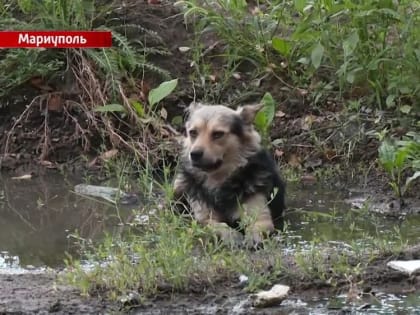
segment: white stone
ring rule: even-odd
[[[252,305],[255,307],[269,307],[271,306],[280,304],[283,300],[285,300],[288,295],[290,288],[289,286],[279,284],[275,284],[270,290],[266,291],[261,291],[253,295],[251,295]]]
[[[249,279],[246,275],[241,274],[239,277],[239,283],[242,284],[247,283]]]
[[[387,267],[388,265],[389,267],[407,274],[410,275],[417,272],[420,272],[420,260],[410,260],[408,261],[391,261],[387,263]]]

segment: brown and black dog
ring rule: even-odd
[[[180,200],[183,196],[190,207],[194,217],[199,223],[213,227],[222,240],[235,243],[242,239],[242,234],[236,230],[241,220],[245,218],[253,218],[245,229],[246,242],[255,245],[262,243],[263,237],[270,234],[283,225],[283,212],[285,208],[285,185],[278,174],[275,162],[268,152],[261,146],[261,137],[254,128],[253,123],[255,117],[262,105],[247,105],[234,110],[228,107],[220,105],[206,105],[199,103],[192,103],[188,109],[189,115],[186,124],[186,136],[183,143],[184,148],[174,186],[175,197]]]

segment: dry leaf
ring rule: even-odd
[[[301,162],[299,157],[295,154],[292,154],[289,159],[288,164],[293,167],[299,167],[301,166]]]
[[[315,120],[315,116],[313,115],[308,115],[302,120],[302,124],[301,129],[304,130],[310,130],[312,125]]]
[[[235,72],[231,75],[236,79],[239,80],[241,79],[241,75],[239,73]]]
[[[191,48],[190,47],[182,46],[180,47],[178,47],[178,49],[179,51],[184,53],[185,52],[189,51]]]
[[[137,86],[140,90],[140,99],[144,102],[146,102],[148,99],[149,92],[151,89],[150,85],[146,82],[143,80],[141,80],[139,84]]]
[[[53,93],[55,94],[50,94],[50,95],[47,102],[48,110],[51,111],[59,112],[62,111],[63,107],[63,101],[61,95],[57,93]]]
[[[105,152],[100,155],[100,159],[101,159],[105,161],[109,160],[115,157],[118,153],[119,152],[118,149],[113,149],[109,150]]]
[[[31,179],[32,177],[32,175],[30,174],[26,174],[21,176],[15,177],[10,178],[13,180],[24,180]]]
[[[260,8],[257,6],[253,7],[251,10],[251,14],[255,16],[260,14],[261,12]]]
[[[286,114],[282,111],[280,110],[275,113],[275,117],[281,118],[285,116]]]
[[[300,179],[303,184],[313,184],[317,182],[317,178],[315,176],[307,174],[308,175],[302,175]]]
[[[96,164],[98,160],[98,157],[95,157],[93,160],[88,163],[88,167],[89,169],[93,168]]]
[[[165,108],[162,108],[160,112],[161,119],[162,118],[165,120],[167,120],[168,114]]]
[[[213,82],[215,82],[217,78],[216,75],[209,75],[210,80]]]
[[[48,168],[55,168],[56,166],[55,164],[50,161],[46,160],[41,160],[40,162],[39,160],[39,164]]]
[[[331,161],[332,160],[337,157],[337,152],[335,150],[331,149],[327,149],[324,153],[327,159]]]
[[[308,94],[308,90],[304,89],[302,89],[298,88],[297,90],[300,95],[303,96],[307,95]]]
[[[275,149],[275,153],[274,151],[276,157],[282,157],[284,155],[284,151],[277,149]]]
[[[38,76],[35,76],[29,80],[30,85],[31,85],[36,88],[42,90],[46,92],[51,92],[55,90],[51,87],[45,84],[45,83],[42,77]]]

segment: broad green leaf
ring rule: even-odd
[[[298,60],[296,61],[299,63],[307,65],[310,63],[309,58],[303,57]]]
[[[182,116],[178,115],[176,116],[174,116],[172,120],[172,124],[178,126],[182,125],[183,121],[183,120]]]
[[[391,94],[387,96],[386,100],[386,104],[387,108],[391,108],[391,107],[395,106],[395,102],[394,101],[396,97],[396,95]]]
[[[395,167],[399,169],[402,169],[406,163],[409,151],[409,148],[405,147],[404,147],[397,149],[395,156]]]
[[[410,112],[412,108],[410,105],[404,105],[399,108],[402,113],[406,114],[410,113]]]
[[[313,49],[311,53],[311,59],[312,63],[316,70],[317,69],[318,69],[321,63],[324,52],[324,48],[321,43],[318,42]]]
[[[264,105],[263,110],[259,111],[256,116],[254,122],[257,128],[263,132],[267,131],[271,124],[274,118],[275,112],[275,102],[273,98],[270,93],[266,92],[261,101]]]
[[[391,174],[393,170],[395,161],[396,149],[388,140],[384,140],[381,144],[378,150],[379,156],[379,161],[386,171]]]
[[[344,40],[343,44],[344,56],[347,57],[351,55],[352,53],[356,48],[359,41],[359,36],[357,32],[358,31],[354,31],[348,38]]]
[[[145,114],[144,107],[139,101],[133,101],[131,104],[136,111],[137,114],[139,118],[144,117]]]
[[[124,107],[122,105],[118,104],[108,104],[110,105],[105,105],[96,107],[95,106],[94,111],[99,112],[124,112],[126,111]]]
[[[258,112],[254,120],[254,123],[258,131],[263,132],[265,132],[266,129],[268,124],[267,123],[267,118],[263,110],[259,111],[261,112]]]
[[[275,102],[272,96],[269,92],[266,92],[263,97],[262,100],[263,105],[264,103],[264,112],[266,116],[268,125],[272,125],[271,124],[273,121],[275,114]]]
[[[272,47],[283,56],[287,57],[290,55],[291,47],[290,43],[287,41],[283,39],[276,37],[275,36],[272,40]]]
[[[169,95],[176,87],[178,82],[178,78],[173,80],[164,82],[160,84],[157,88],[150,90],[148,98],[149,105],[152,106],[158,103],[163,99]]]
[[[348,73],[347,73],[346,77],[346,81],[351,84],[354,83],[355,78],[355,74],[357,74],[353,71],[352,71]]]

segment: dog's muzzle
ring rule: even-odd
[[[202,150],[196,150],[190,152],[190,159],[192,166],[202,170],[205,171],[213,171],[217,169],[222,165],[223,161],[220,159],[216,160],[216,162],[210,161],[206,159],[203,157],[204,153]]]

